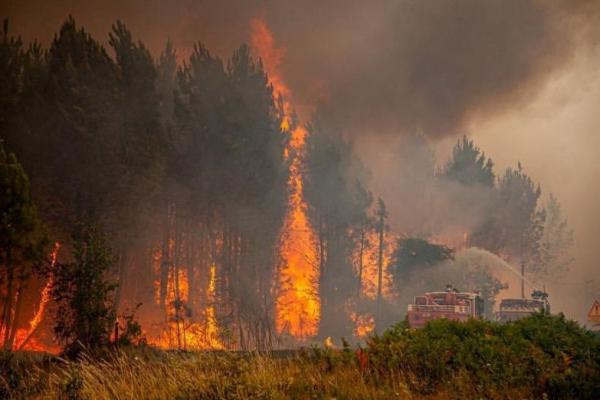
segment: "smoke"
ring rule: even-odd
[[[449,284],[461,291],[473,292],[479,291],[486,302],[485,306],[488,317],[492,318],[497,298],[506,297],[500,293],[506,293],[506,289],[512,289],[514,281],[518,289],[520,282],[520,278],[516,279],[520,274],[516,269],[494,254],[475,247],[460,249],[456,253],[454,259],[442,262],[430,267],[421,267],[412,271],[400,294],[399,302],[404,307],[413,301],[414,297],[425,292],[441,291]],[[528,281],[527,286],[528,291],[532,286]]]
[[[424,131],[429,137],[441,137],[462,132],[471,121],[488,117],[530,100],[553,74],[570,62],[575,45],[583,39],[580,33],[588,23],[592,2],[578,1],[553,2],[512,0],[498,1],[463,0],[411,1],[380,0],[373,2],[339,0],[323,1],[284,2],[273,0],[196,1],[184,0],[169,2],[140,0],[81,2],[66,0],[50,2],[8,0],[8,15],[14,22],[15,29],[29,39],[49,40],[67,15],[71,14],[97,37],[105,39],[111,23],[120,18],[157,54],[167,38],[171,38],[183,57],[197,41],[203,41],[211,49],[224,56],[248,38],[251,20],[257,17],[264,18],[286,51],[282,67],[301,112],[307,113],[318,99],[329,102],[337,116],[351,133]]]

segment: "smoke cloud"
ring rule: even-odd
[[[183,57],[197,41],[203,41],[209,48],[226,57],[233,48],[248,40],[250,21],[257,17],[264,18],[286,52],[282,67],[300,110],[306,116],[318,100],[330,102],[338,118],[345,122],[348,131],[357,135],[361,132],[402,132],[418,130],[433,138],[461,133],[470,121],[486,117],[532,99],[551,75],[571,61],[574,47],[582,39],[580,33],[589,22],[593,2],[579,1],[552,2],[512,0],[483,2],[476,0],[405,1],[381,0],[370,2],[348,0],[284,2],[274,0],[180,1],[137,0],[82,2],[67,0],[49,2],[8,0],[8,14],[16,30],[27,38],[48,41],[66,15],[71,14],[97,37],[105,39],[111,23],[120,18],[157,54],[169,36]]]

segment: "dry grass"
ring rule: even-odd
[[[383,385],[376,385],[364,376],[356,364],[337,361],[332,363],[323,359],[299,355],[283,357],[229,353],[185,353],[146,351],[137,351],[109,355],[101,361],[85,358],[75,362],[57,359],[50,363],[37,362],[27,368],[22,384],[30,393],[20,391],[12,393],[15,398],[56,399],[209,399],[391,399],[395,398],[408,399],[414,398],[401,382],[388,382]]]
[[[365,350],[346,347],[342,350],[315,348],[308,350],[266,355],[230,352],[165,352],[146,347],[124,348],[70,361],[54,357],[46,358],[36,355],[0,353],[0,398],[33,399],[330,399],[505,399],[562,398],[600,399],[600,338],[561,316],[552,316],[540,314],[506,325],[474,320],[465,323],[443,320],[433,321],[425,329],[411,330],[404,324],[398,324],[380,337],[371,337]]]

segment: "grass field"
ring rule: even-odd
[[[401,323],[380,337],[371,339],[364,349],[351,348],[337,349],[313,348],[284,353],[260,354],[232,352],[166,352],[148,348],[122,349],[70,361],[59,358],[32,354],[4,354],[0,361],[0,398],[67,399],[410,399],[511,399],[568,398],[597,399],[600,394],[600,342],[597,336],[560,317],[537,316],[509,325],[478,321],[461,324],[448,321],[438,321],[421,330],[411,330]]]

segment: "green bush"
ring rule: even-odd
[[[463,323],[446,320],[431,321],[425,328],[417,330],[409,328],[405,322],[396,325],[379,337],[372,338],[368,344],[369,372],[374,380],[389,379],[399,375],[406,380],[414,391],[421,394],[430,394],[444,389],[451,393],[475,396],[500,398],[510,390],[514,394],[515,387],[522,391],[524,396],[589,399],[600,398],[600,339],[574,322],[566,320],[562,315],[554,316],[539,314],[508,324],[474,320]]]

